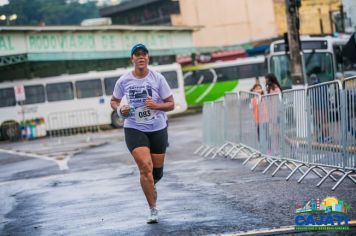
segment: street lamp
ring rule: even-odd
[[[17,15],[15,14],[11,14],[13,15],[7,15],[9,16],[3,15],[0,16],[0,20],[6,20],[6,25],[10,25],[10,21],[13,21],[17,19]]]

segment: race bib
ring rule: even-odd
[[[155,112],[153,110],[149,109],[146,107],[138,107],[140,108],[136,108],[135,113],[135,118],[137,123],[150,123],[151,120],[153,123],[153,119],[155,119]]]

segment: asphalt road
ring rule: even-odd
[[[319,188],[315,187],[320,178],[311,175],[300,184],[296,181],[301,175],[297,175],[289,181],[284,181],[289,171],[283,170],[273,178],[270,173],[262,174],[263,165],[253,172],[249,170],[253,163],[243,166],[242,161],[222,158],[211,159],[192,154],[201,143],[201,114],[189,115],[170,119],[169,134],[170,145],[167,154],[164,177],[158,185],[158,207],[160,211],[160,223],[155,225],[147,225],[148,207],[139,184],[139,173],[124,143],[122,130],[112,130],[99,133],[52,140],[45,139],[15,143],[0,143],[0,235],[198,235],[227,234],[253,230],[266,229],[269,235],[274,233],[270,229],[294,225],[295,209],[296,203],[304,203],[312,198],[324,198],[329,195],[341,198],[351,205],[351,211],[348,215],[352,219],[356,219],[356,185],[347,179],[335,191],[331,191],[334,182],[328,181]],[[337,235],[350,235],[356,232],[342,232]]]

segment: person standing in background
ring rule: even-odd
[[[266,84],[266,88],[267,94],[280,93],[282,92],[282,88],[279,83],[276,76],[272,73],[270,73],[265,75]]]
[[[254,96],[251,101],[252,111],[253,111],[253,115],[257,129],[258,139],[259,142],[260,140],[260,108],[259,110],[260,103],[259,98],[258,96]],[[264,93],[264,92],[261,85],[258,83],[256,83],[251,89],[250,91],[258,94],[262,96]],[[262,117],[264,121],[267,118],[263,116],[268,114],[263,114]]]
[[[280,101],[280,96],[269,96],[262,105],[266,112],[261,112],[267,114],[263,116],[265,116],[266,122],[262,130],[263,142],[267,144],[267,151],[268,155],[274,155],[278,149],[280,137],[279,139],[279,133],[280,119],[278,115],[278,109]],[[282,93],[282,88],[279,83],[277,77],[273,73],[265,74],[266,91],[268,95],[274,95]],[[277,138],[271,138],[275,136]]]

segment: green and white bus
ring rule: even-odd
[[[224,97],[225,92],[242,91],[240,90],[249,91],[256,82],[256,80],[264,75],[266,71],[264,62],[265,60],[263,56],[259,57],[254,57],[242,58],[230,61],[226,61],[183,67],[186,101],[187,99],[188,106],[201,106],[204,102],[217,100]],[[261,80],[261,84],[263,84],[265,80]]]
[[[325,37],[318,37],[302,36],[300,40],[301,42],[301,48],[303,77],[305,78],[305,84],[312,84],[316,82],[311,80],[316,77],[319,82],[324,82],[331,81],[337,78],[347,77],[355,74],[356,70],[356,64],[350,63],[342,57],[341,53],[343,48],[349,40],[349,36],[338,37],[338,38],[329,36]],[[286,46],[284,40],[278,40],[270,44],[270,51],[267,57],[268,71],[276,75],[281,85],[284,89],[288,89],[292,87],[292,83],[290,67],[290,60],[288,54],[285,50]]]

